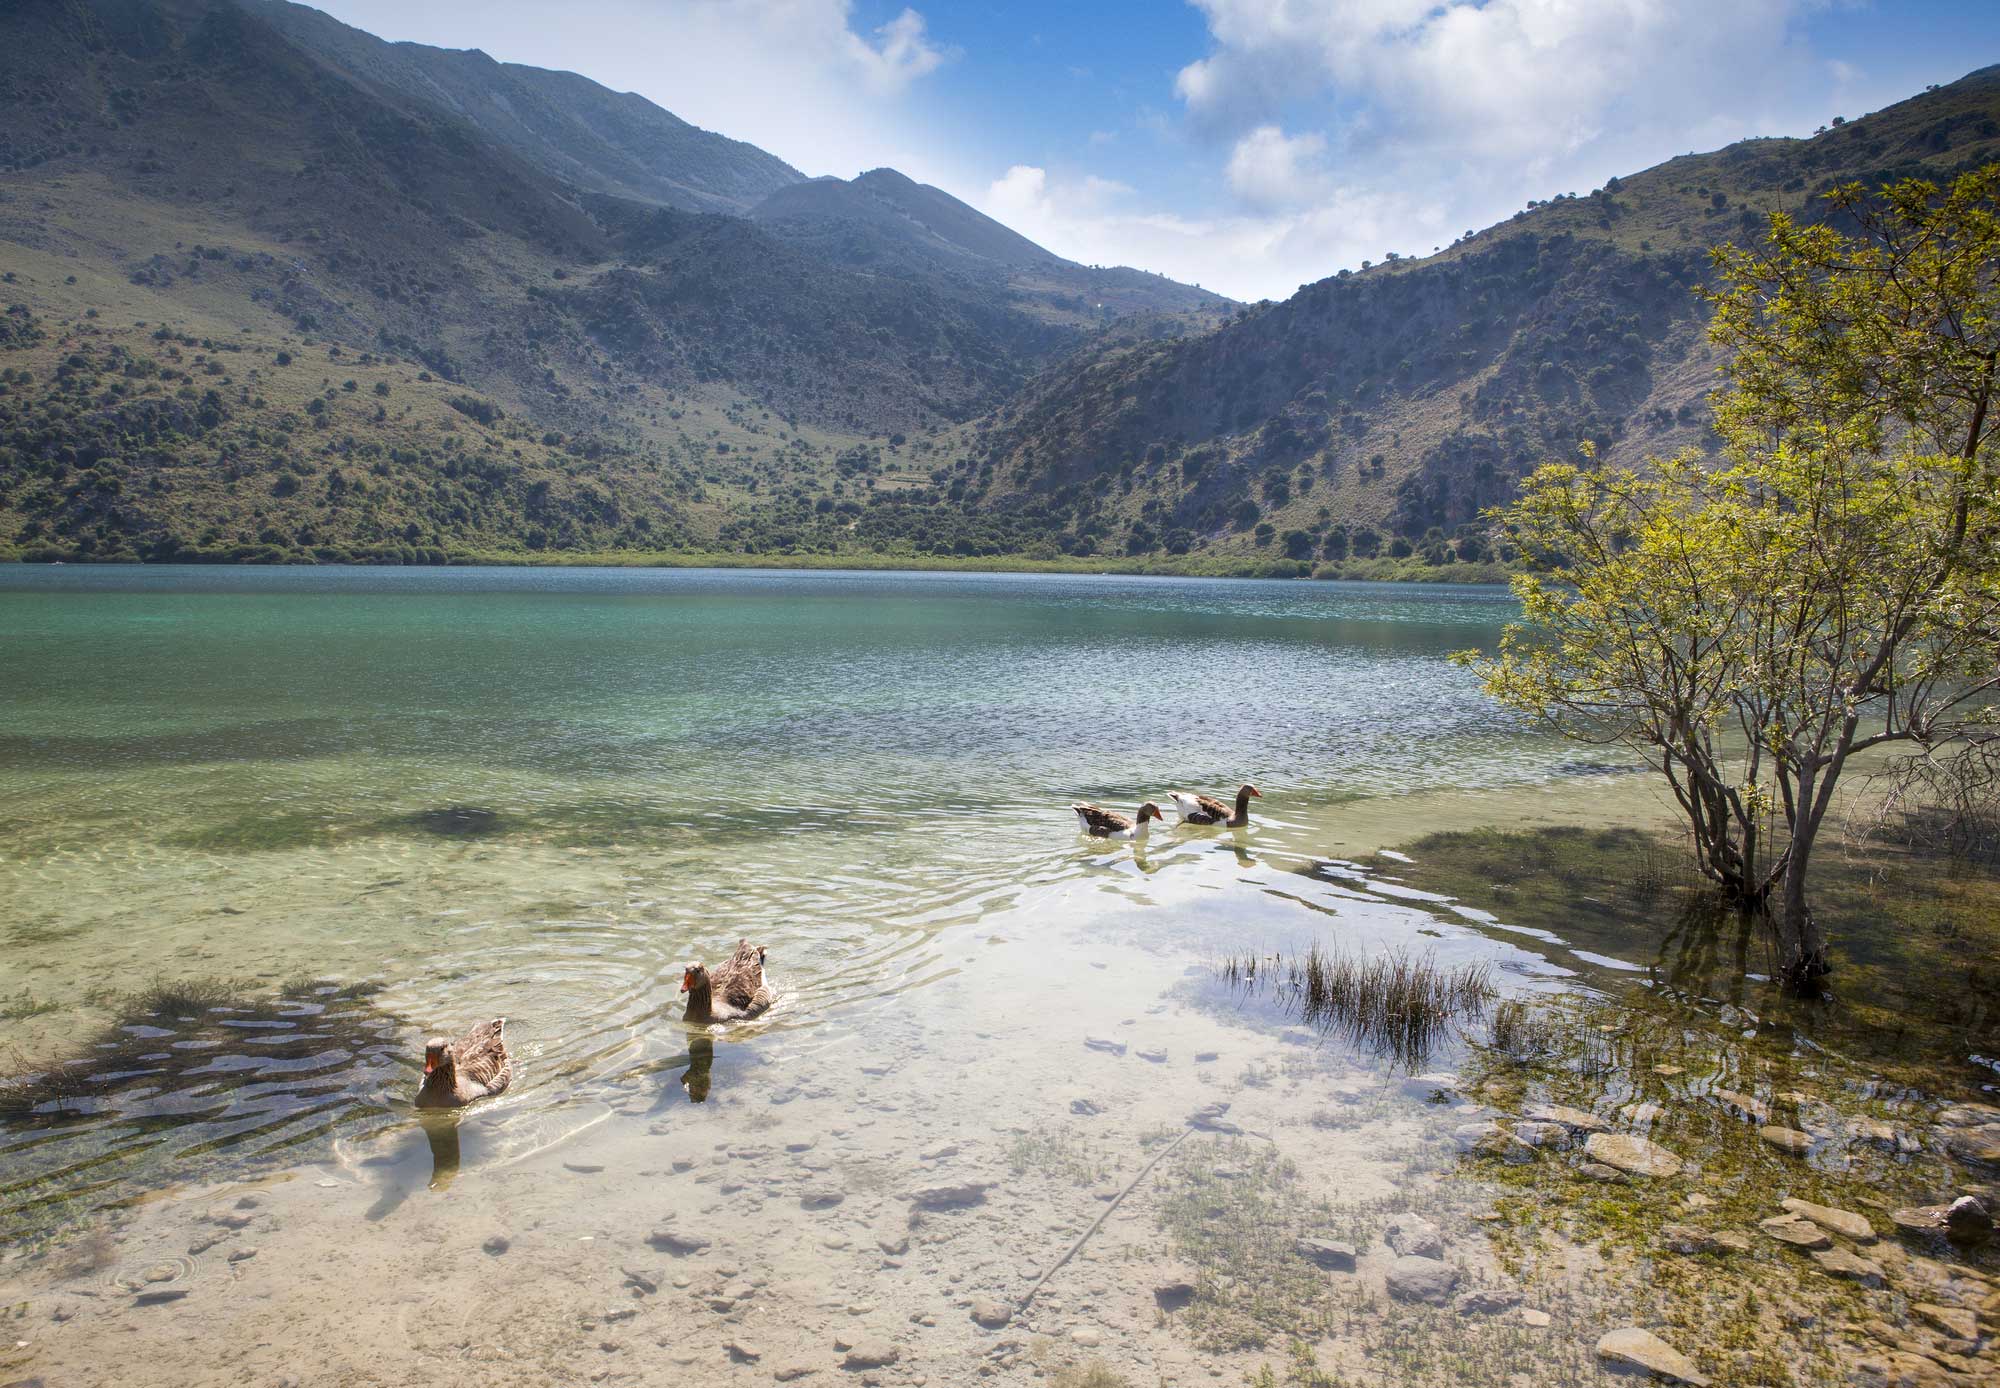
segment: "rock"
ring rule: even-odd
[[[939,1210],[970,1206],[984,1202],[988,1190],[994,1188],[995,1183],[990,1181],[973,1181],[960,1183],[933,1185],[914,1188],[904,1196],[918,1209]]]
[[[1857,1138],[1872,1145],[1890,1150],[1904,1150],[1904,1136],[1888,1123],[1873,1119],[1861,1118],[1854,1123],[1854,1133]]]
[[[1778,1125],[1766,1125],[1759,1129],[1758,1136],[1766,1144],[1789,1155],[1804,1155],[1811,1147],[1814,1139],[1808,1134],[1799,1130]]]
[[[1676,1077],[1686,1072],[1683,1067],[1671,1064],[1657,1064],[1651,1068],[1655,1074],[1667,1078]]]
[[[1608,1332],[1600,1338],[1596,1347],[1596,1356],[1610,1364],[1641,1369],[1672,1381],[1703,1388],[1711,1381],[1699,1372],[1691,1361],[1671,1346],[1643,1329],[1627,1328]]]
[[[1823,1271],[1832,1276],[1855,1281],[1871,1286],[1880,1285],[1886,1273],[1879,1263],[1843,1249],[1813,1251],[1810,1255]]]
[[[1712,1097],[1737,1114],[1761,1125],[1769,1124],[1771,1113],[1768,1105],[1752,1096],[1726,1089],[1717,1089],[1712,1092]]]
[[[1871,1223],[1863,1216],[1846,1210],[1818,1205],[1796,1198],[1787,1198],[1781,1202],[1782,1208],[1796,1216],[1810,1221],[1831,1232],[1863,1244],[1875,1242],[1876,1235]]]
[[[1106,1038],[1092,1037],[1087,1037],[1084,1043],[1087,1049],[1106,1053],[1121,1057],[1126,1054],[1127,1044]]]
[[[198,1257],[216,1246],[227,1238],[227,1234],[213,1234],[198,1237],[189,1244],[187,1251],[188,1257]]]
[[[919,1153],[919,1159],[925,1161],[936,1161],[946,1159],[957,1155],[961,1148],[955,1143],[945,1143],[933,1147]]]
[[[654,1247],[675,1256],[686,1256],[700,1253],[711,1247],[711,1240],[699,1235],[677,1231],[666,1225],[653,1230],[647,1241]]]
[[[1484,1143],[1499,1136],[1503,1131],[1498,1124],[1490,1120],[1483,1120],[1460,1125],[1452,1130],[1453,1141],[1460,1151],[1475,1151]]]
[[[1296,1251],[1303,1257],[1321,1267],[1341,1271],[1354,1271],[1358,1251],[1351,1245],[1341,1242],[1304,1238],[1299,1238],[1295,1245]]]
[[[1849,1380],[1859,1388],[1945,1388],[1953,1382],[1942,1368],[1928,1359],[1918,1355],[1899,1352],[1857,1360],[1850,1371]]]
[[[1476,1156],[1510,1165],[1523,1165],[1534,1161],[1538,1154],[1538,1148],[1513,1132],[1493,1126],[1493,1131],[1476,1142],[1471,1149]]]
[[[1095,1101],[1087,1098],[1080,1098],[1072,1101],[1069,1107],[1072,1113],[1081,1116],[1094,1116],[1102,1114],[1105,1110],[1103,1106]]]
[[[1904,1207],[1891,1210],[1889,1216],[1899,1232],[1912,1237],[1926,1238],[1943,1236],[1945,1229],[1945,1216],[1949,1206],[1938,1205],[1921,1207]]]
[[[630,1269],[620,1268],[624,1278],[623,1286],[643,1296],[656,1294],[658,1290],[656,1275]]]
[[[1560,1150],[1571,1143],[1572,1130],[1563,1125],[1552,1122],[1517,1122],[1511,1131],[1516,1140],[1532,1148]]]
[[[735,1362],[755,1362],[762,1357],[762,1350],[750,1342],[740,1339],[727,1340],[723,1346]]]
[[[1607,1132],[1610,1125],[1594,1113],[1563,1105],[1549,1104],[1535,1106],[1527,1111],[1526,1118],[1536,1122],[1559,1124],[1573,1130],[1588,1133]]]
[[[1582,1163],[1577,1169],[1577,1174],[1588,1179],[1606,1183],[1625,1182],[1629,1180],[1624,1173],[1600,1162],[1591,1161]]]
[[[1791,1215],[1771,1217],[1760,1222],[1759,1228],[1769,1236],[1790,1246],[1804,1250],[1817,1250],[1831,1247],[1831,1240],[1818,1225]]]
[[[1519,1313],[1519,1319],[1523,1325],[1533,1328],[1547,1328],[1551,1323],[1551,1317],[1545,1312],[1538,1309],[1523,1307]]]
[[[565,1162],[562,1169],[577,1174],[601,1174],[605,1169],[604,1165],[598,1164]]]
[[[1089,1348],[1098,1347],[1102,1342],[1102,1334],[1095,1327],[1083,1326],[1072,1330],[1070,1334],[1071,1341],[1080,1347]]]
[[[483,1251],[490,1256],[498,1257],[507,1253],[511,1246],[511,1241],[504,1235],[496,1234],[487,1238],[481,1245]]]
[[[134,1297],[131,1304],[136,1307],[149,1307],[176,1302],[188,1296],[190,1288],[178,1287],[144,1292]]]
[[[231,1264],[236,1264],[256,1258],[261,1250],[257,1247],[249,1246],[236,1249],[229,1254],[227,1261]]]
[[[1730,1252],[1738,1253],[1750,1251],[1750,1240],[1735,1231],[1707,1231],[1686,1225],[1669,1223],[1660,1228],[1660,1243],[1672,1252],[1687,1255],[1697,1255]]]
[[[790,1382],[810,1375],[818,1371],[814,1367],[801,1362],[793,1361],[780,1366],[774,1371],[773,1378],[779,1382]]]
[[[1493,1290],[1488,1289],[1469,1292],[1460,1296],[1455,1304],[1456,1310],[1462,1314],[1477,1315],[1497,1315],[1520,1306],[1522,1295],[1517,1292]]]
[[[809,1187],[800,1196],[800,1208],[806,1210],[819,1210],[831,1208],[843,1202],[845,1198],[845,1192],[836,1187]]]
[[[1446,1303],[1457,1284],[1457,1271],[1435,1258],[1400,1255],[1389,1267],[1386,1277],[1386,1286],[1390,1295],[1398,1300],[1423,1302],[1436,1305]]]
[[[975,1296],[970,1304],[970,1316],[975,1323],[987,1329],[1000,1329],[1009,1324],[1013,1315],[1012,1309],[1004,1303],[987,1296]]]
[[[1987,1202],[1975,1195],[1963,1195],[1952,1202],[1945,1210],[1942,1217],[1947,1237],[1956,1243],[1971,1245],[1985,1242],[1993,1234],[1995,1222]]]
[[[851,1369],[869,1369],[885,1367],[898,1361],[901,1351],[895,1344],[877,1336],[862,1336],[852,1342],[847,1348],[842,1363],[844,1367]]]
[[[1591,1136],[1586,1142],[1585,1151],[1590,1159],[1626,1173],[1654,1178],[1669,1178],[1679,1174],[1683,1166],[1681,1159],[1667,1149],[1648,1139],[1628,1134],[1599,1133]]]
[[[1950,1106],[1939,1112],[1936,1120],[1941,1127],[1960,1128],[2000,1125],[2000,1106],[1978,1103],[1964,1103]]]
[[[1137,1052],[1138,1058],[1154,1064],[1165,1064],[1169,1059],[1169,1052],[1163,1048],[1142,1050]]]
[[[898,1257],[908,1253],[909,1241],[907,1234],[888,1232],[877,1237],[877,1245],[881,1252],[892,1257]]]
[[[1199,1051],[1194,1054],[1194,1061],[1199,1064],[1211,1063],[1218,1060],[1220,1053],[1215,1051]]]
[[[1623,1106],[1620,1110],[1620,1116],[1628,1124],[1638,1127],[1647,1127],[1658,1121],[1664,1111],[1659,1104],[1651,1101],[1642,1101]]]
[[[1976,1314],[1969,1309],[1917,1302],[1909,1308],[1919,1320],[1955,1339],[1976,1342],[1980,1337],[1980,1330]]]
[[[1393,1216],[1384,1231],[1384,1240],[1393,1251],[1405,1258],[1443,1259],[1444,1239],[1437,1225],[1415,1212],[1406,1211]]]

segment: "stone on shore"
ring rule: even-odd
[[[1357,1251],[1353,1246],[1342,1242],[1300,1238],[1295,1245],[1296,1251],[1305,1258],[1324,1268],[1343,1271],[1352,1271],[1356,1265]]]
[[[1815,1250],[1810,1255],[1823,1271],[1832,1276],[1855,1281],[1870,1286],[1880,1285],[1885,1276],[1885,1271],[1879,1263],[1843,1249]]]
[[[1798,1198],[1787,1198],[1781,1202],[1783,1209],[1798,1217],[1814,1223],[1831,1232],[1860,1243],[1873,1243],[1877,1235],[1871,1224],[1864,1216],[1850,1211],[1818,1205]]]
[[[1386,1286],[1390,1295],[1398,1300],[1416,1301],[1437,1305],[1445,1303],[1456,1286],[1457,1272],[1436,1258],[1409,1256],[1399,1256],[1391,1265],[1386,1276]]]
[[[705,1237],[675,1230],[667,1225],[653,1230],[647,1241],[654,1247],[675,1256],[686,1256],[703,1252],[711,1246],[711,1240]]]
[[[1800,1130],[1778,1125],[1766,1125],[1759,1129],[1758,1137],[1768,1145],[1790,1155],[1803,1155],[1812,1147],[1813,1139],[1810,1135]]]
[[[1791,1215],[1767,1218],[1759,1223],[1759,1228],[1769,1236],[1790,1246],[1804,1250],[1815,1250],[1831,1248],[1831,1240],[1822,1228],[1815,1224]]]
[[[986,1329],[1002,1329],[1012,1320],[1012,1310],[1006,1304],[987,1296],[973,1297],[970,1307],[971,1320]]]
[[[1699,1372],[1692,1361],[1650,1332],[1635,1327],[1610,1331],[1600,1338],[1596,1347],[1597,1356],[1608,1363],[1641,1369],[1672,1381],[1704,1388],[1711,1381]]]
[[[1524,1117],[1532,1121],[1559,1124],[1572,1130],[1590,1133],[1607,1132],[1610,1125],[1596,1114],[1568,1106],[1556,1104],[1537,1105],[1528,1110]]]
[[[1585,1152],[1591,1160],[1629,1174],[1658,1178],[1669,1178],[1679,1174],[1683,1166],[1681,1159],[1667,1149],[1648,1139],[1628,1134],[1597,1133],[1586,1141]]]
[[[843,1366],[850,1369],[869,1369],[885,1367],[896,1362],[900,1357],[900,1350],[895,1344],[877,1336],[864,1336],[853,1342],[847,1349],[842,1362]]]
[[[1405,1211],[1392,1217],[1384,1232],[1385,1243],[1395,1252],[1405,1258],[1442,1259],[1444,1251],[1444,1239],[1437,1225],[1415,1212]]]
[[[1771,1114],[1768,1105],[1752,1096],[1728,1089],[1717,1089],[1712,1092],[1714,1098],[1733,1111],[1761,1125],[1769,1123]]]

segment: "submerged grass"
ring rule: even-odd
[[[1282,1001],[1295,1010],[1306,1024],[1341,1036],[1412,1069],[1421,1069],[1435,1051],[1451,1037],[1460,1021],[1482,1016],[1493,996],[1490,967],[1483,962],[1444,966],[1431,954],[1398,949],[1363,958],[1328,950],[1315,941],[1302,956],[1231,955],[1220,967],[1225,980],[1240,987],[1275,986]]]

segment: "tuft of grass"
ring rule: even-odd
[[[1055,1388],[1131,1388],[1130,1381],[1115,1372],[1101,1360],[1093,1360],[1086,1364],[1065,1366],[1055,1372],[1050,1381]]]
[[[1304,955],[1261,960],[1253,955],[1229,957],[1221,968],[1226,981],[1248,987],[1271,983],[1307,1024],[1335,1033],[1414,1069],[1422,1066],[1462,1019],[1482,1016],[1494,993],[1489,966],[1482,962],[1446,966],[1428,952],[1419,954],[1399,949],[1361,959],[1313,943]]]

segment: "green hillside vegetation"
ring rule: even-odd
[[[1140,271],[1076,265],[894,170],[808,181],[773,157],[574,76],[373,38],[304,8],[261,0],[24,0],[0,13],[0,558],[420,561],[951,562],[1172,571],[1492,578],[1507,558],[1480,516],[1532,468],[1591,439],[1612,462],[1706,442],[1713,371],[1698,297],[1708,247],[1844,178],[1953,172],[2000,155],[2000,74],[1990,70],[1808,140],[1753,140],[1542,205],[1425,258],[1343,274],[1250,309]]]

